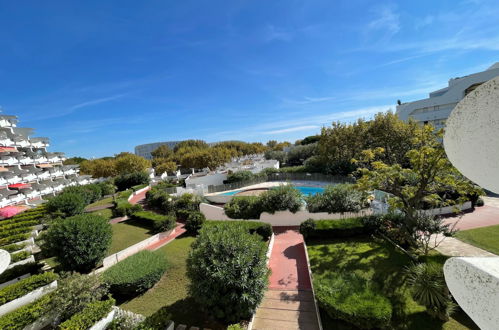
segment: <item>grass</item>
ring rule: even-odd
[[[495,254],[499,254],[499,225],[491,226],[461,231],[456,233],[456,237],[460,240],[493,253]]]
[[[387,243],[383,241],[377,242],[370,238],[351,238],[347,239],[309,240],[307,249],[309,254],[312,272],[314,277],[332,277],[338,272],[354,273],[376,283],[392,302],[393,308],[392,325],[394,329],[445,329],[449,330],[478,329],[463,312],[456,312],[452,319],[447,322],[432,319],[426,312],[424,307],[416,303],[412,298],[408,288],[404,283],[404,266],[410,264],[410,259]],[[324,329],[353,329],[350,325],[330,318],[325,312],[321,310],[321,317]],[[445,257],[438,255],[431,255],[427,261],[443,264]]]
[[[122,304],[121,308],[145,315],[150,316],[156,313],[160,314],[164,317],[172,320],[177,324],[184,324],[188,326],[196,326],[201,328],[222,329],[226,328],[215,322],[209,321],[201,311],[198,305],[189,297],[187,289],[189,282],[186,272],[186,262],[191,245],[195,238],[188,236],[181,236],[154,252],[166,256],[169,266],[165,274],[155,286],[144,294]]]
[[[90,208],[104,205],[109,204],[113,202],[113,197],[109,197],[102,199],[88,205],[87,206],[86,208]]]
[[[134,244],[139,242],[152,236],[152,233],[150,232],[150,228],[139,226],[134,220],[129,220],[124,222],[113,224],[112,225],[113,234],[112,239],[112,243],[107,255],[110,255],[120,251]]]
[[[109,220],[113,218],[112,210],[110,209],[104,209],[102,210],[91,212],[91,214],[98,215],[103,217]]]

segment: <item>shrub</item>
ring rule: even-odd
[[[20,228],[16,228],[8,230],[2,231],[0,231],[0,238],[5,238],[7,237],[30,232],[33,230],[33,227],[22,227]]]
[[[198,211],[199,209],[199,204],[201,203],[201,199],[196,195],[188,193],[186,193],[175,199],[174,203],[174,207],[176,211],[182,209],[192,211]]]
[[[478,207],[484,206],[484,200],[482,198],[478,198],[475,205]]]
[[[199,233],[198,232],[201,228],[203,224],[206,220],[204,214],[198,211],[192,211],[188,216],[186,222],[185,227],[188,232],[195,234]]]
[[[64,274],[67,275],[58,281],[58,286],[49,304],[49,308],[51,312],[58,316],[58,321],[62,322],[70,318],[74,315],[80,312],[89,304],[100,300],[108,293],[107,288],[101,281],[101,277],[96,275],[83,275],[76,273],[71,274]]]
[[[134,186],[144,184],[148,184],[150,180],[148,174],[145,172],[133,172],[135,173],[125,174],[118,176],[114,179],[114,182],[119,192],[130,188]]]
[[[26,274],[35,274],[39,272],[41,266],[38,264],[33,262],[29,262],[29,263],[18,265],[6,270],[1,274],[0,275],[0,283],[4,283],[19,277]]]
[[[366,202],[367,200],[365,194],[354,189],[353,184],[340,184],[332,186],[327,186],[324,192],[313,195],[306,198],[307,208],[311,213],[324,212],[332,213],[345,212],[357,212],[366,206]]]
[[[105,218],[91,214],[84,214],[60,220],[54,222],[43,235],[44,243],[41,249],[49,255],[54,255],[62,267],[66,270],[85,272],[89,271],[97,265],[104,258],[111,243],[112,235],[112,230],[111,226]]]
[[[316,224],[314,220],[312,219],[307,219],[307,220],[301,223],[299,229],[300,233],[302,234],[305,239],[309,237],[315,232],[316,228]]]
[[[147,205],[151,207],[162,211],[166,213],[170,213],[170,212],[174,211],[174,202],[172,197],[165,191],[157,187],[154,187],[146,193],[146,199]]]
[[[130,216],[134,214],[143,210],[142,206],[139,204],[132,204],[126,201],[121,201],[117,202],[115,207],[112,212],[113,212],[113,217],[117,217]]]
[[[68,320],[64,322],[59,326],[61,330],[85,330],[90,328],[97,322],[103,318],[112,310],[112,306],[115,304],[115,300],[113,298],[109,298],[108,300],[92,302],[79,313],[76,314]]]
[[[263,212],[267,212],[272,214],[278,211],[283,211],[288,210],[295,214],[299,210],[302,204],[302,196],[300,192],[295,188],[291,185],[281,185],[265,192],[259,197]]]
[[[0,240],[0,246],[6,245],[12,243],[19,242],[27,239],[32,235],[29,233],[21,233],[23,234],[18,234],[12,235],[8,237],[2,238]]]
[[[45,315],[48,311],[47,305],[51,298],[52,294],[47,294],[42,297],[34,302],[19,308],[12,312],[7,314],[0,317],[0,329],[5,330],[20,330],[33,323],[40,318]]]
[[[66,192],[58,195],[50,199],[47,203],[47,208],[49,212],[66,217],[77,215],[82,213],[84,209],[87,204],[85,198],[81,194],[70,192]]]
[[[224,180],[224,184],[227,184],[241,182],[254,180],[260,176],[254,174],[250,171],[239,171],[232,173],[228,174],[227,178],[228,179]]]
[[[31,276],[1,289],[0,290],[0,306],[21,297],[34,290],[50,283],[57,279],[58,277],[55,273],[49,272],[45,273]]]
[[[205,222],[204,226],[208,227],[209,226],[220,226],[218,225],[227,226],[234,226],[242,228],[251,235],[255,233],[261,237],[263,241],[268,241],[272,234],[272,226],[268,223],[260,222],[238,221],[220,221],[210,220]]]
[[[114,265],[103,273],[103,280],[110,285],[110,289],[113,294],[128,296],[143,293],[160,280],[167,268],[167,263],[163,256],[146,250],[143,250]]]
[[[100,186],[102,194],[102,196],[105,196],[114,194],[116,190],[116,187],[110,182],[106,181],[98,184]]]
[[[98,184],[88,184],[86,185],[65,187],[62,193],[73,193],[81,195],[85,200],[85,204],[89,204],[100,199],[102,196],[102,190],[100,185]]]
[[[245,330],[246,328],[238,323],[239,324],[232,324],[227,327],[227,330]]]
[[[187,221],[187,219],[189,215],[192,211],[188,210],[180,209],[181,210],[176,210],[175,213],[176,216],[179,221]]]
[[[193,243],[191,251],[187,261],[187,274],[190,279],[189,293],[203,308],[216,318],[229,322],[237,322],[244,318],[249,318],[263,298],[268,280],[268,270],[266,264],[266,246],[256,235],[249,235],[241,226],[222,225],[207,226],[201,230],[198,239]]]
[[[14,254],[11,254],[11,263],[14,263],[25,259],[32,255],[31,254],[31,253],[25,250],[24,251],[18,252]]]
[[[8,224],[3,224],[5,223],[0,222],[0,232],[6,231],[18,228],[21,228],[32,227],[38,224],[40,222],[36,220],[27,220],[25,221],[20,221]]]
[[[24,248],[28,244],[24,243],[19,243],[15,244],[11,244],[4,246],[0,247],[0,249],[6,250],[8,252],[12,252],[20,250]]]
[[[164,232],[172,229],[176,227],[176,222],[174,217],[170,215],[162,215],[149,211],[140,211],[132,214],[132,217],[137,220],[144,223],[153,229],[155,233]]]
[[[308,238],[323,238],[346,237],[365,235],[371,232],[369,227],[365,226],[365,219],[370,217],[357,217],[353,218],[349,218],[334,220],[319,220],[315,221],[315,229],[308,232]]]
[[[392,313],[392,307],[390,301],[376,290],[370,282],[354,274],[342,274],[340,273],[328,278],[319,278],[314,281],[315,292],[319,305],[326,311],[328,315],[334,319],[340,319],[350,323],[361,329],[383,328],[388,326],[390,322]]]
[[[225,214],[229,217],[233,219],[259,219],[260,215],[262,212],[262,206],[260,202],[260,198],[255,196],[243,196],[239,197],[233,197],[229,202],[224,205]]]

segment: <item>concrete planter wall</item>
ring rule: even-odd
[[[57,287],[57,281],[54,282],[39,288],[21,297],[7,303],[1,306],[0,307],[0,316],[7,314],[23,306],[33,302],[37,300],[46,294],[56,289]]]
[[[7,286],[15,283],[32,275],[29,273],[27,274],[25,274],[9,281],[5,282],[1,284],[0,285],[0,289],[1,289]]]
[[[167,237],[171,234],[175,232],[175,228],[169,231],[160,233],[150,237],[131,246],[107,257],[103,261],[103,267],[97,271],[101,272],[117,263],[138,252],[145,249],[146,247],[159,241]]]
[[[27,258],[11,264],[6,268],[9,269],[19,265],[30,263],[34,263],[35,261],[35,259],[33,255],[32,255]]]
[[[92,326],[89,330],[103,330],[112,322],[114,318],[116,313],[116,309],[113,307],[111,311],[102,319],[100,320]]]
[[[129,196],[127,200],[128,200],[129,203],[130,201],[134,196],[150,189],[151,187],[149,186],[147,186],[134,192]]]
[[[306,210],[301,210],[295,213],[288,211],[279,211],[272,214],[265,212],[261,214],[259,219],[252,219],[246,221],[259,221],[269,223],[273,226],[299,226],[304,221],[311,218],[315,220],[330,219],[339,219],[363,216],[371,215],[373,213],[369,208],[355,213],[348,212],[342,213],[326,213],[328,212],[311,213]],[[238,220],[227,217],[222,207],[201,203],[200,206],[200,211],[204,214],[207,219],[214,220]]]

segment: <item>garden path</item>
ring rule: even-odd
[[[269,266],[272,272],[267,292],[254,317],[252,329],[320,329],[318,317],[313,295],[303,236],[298,231],[298,227],[274,227],[274,243],[270,259]]]
[[[141,192],[134,195],[132,195],[131,199],[128,201],[132,204],[136,204],[145,199],[146,194],[150,189],[150,187],[147,187],[147,189],[145,189]]]
[[[169,243],[179,236],[185,233],[187,231],[186,230],[183,223],[178,223],[177,221],[177,225],[175,231],[167,237],[164,238],[146,247],[147,250],[149,250],[153,251],[158,249]]]
[[[499,208],[494,206],[485,205],[481,207],[476,207],[474,211],[466,212],[461,216],[456,216],[446,217],[444,220],[445,223],[453,224],[456,223],[456,229],[463,230],[472,229],[476,228],[489,226],[494,225],[499,225]]]
[[[446,237],[440,244],[436,249],[439,252],[444,255],[455,257],[497,257],[497,255],[459,240],[455,238],[451,237]],[[437,241],[441,240],[441,235],[437,236]]]

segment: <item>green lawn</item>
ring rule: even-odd
[[[208,321],[192,298],[188,297],[187,288],[189,281],[186,275],[186,261],[190,247],[195,238],[188,236],[180,236],[170,243],[155,252],[163,255],[167,258],[169,266],[165,274],[159,282],[151,289],[144,294],[122,304],[121,308],[148,316],[156,313],[160,314],[163,318],[172,320],[177,324],[184,324],[190,326],[204,327],[214,329],[226,329],[217,323]]]
[[[101,216],[109,220],[113,218],[112,211],[111,209],[105,209],[101,210],[92,212],[90,213],[93,214]]]
[[[494,225],[496,226],[491,226],[473,229],[468,230],[460,231],[456,233],[456,237],[460,240],[493,253],[495,254],[499,254],[499,225]]]
[[[382,241],[376,242],[369,238],[352,238],[350,239],[331,239],[326,241],[312,240],[307,242],[311,266],[314,278],[323,277],[332,277],[338,272],[355,273],[378,284],[392,302],[393,308],[392,326],[396,329],[477,329],[469,318],[462,312],[456,313],[453,319],[446,323],[433,319],[425,312],[425,308],[417,304],[411,297],[408,288],[404,285],[403,266],[410,264],[410,259],[387,243]],[[324,329],[353,329],[348,324],[329,318],[327,314],[321,310],[321,317]],[[441,263],[446,259],[441,256],[432,256],[430,261]]]
[[[108,252],[108,256],[109,255],[113,254],[152,236],[149,228],[137,225],[137,223],[132,220],[129,220],[121,223],[112,224],[113,233],[112,242],[111,246]],[[96,212],[102,212],[101,210]]]
[[[113,201],[113,197],[109,197],[102,199],[88,205],[87,206],[86,208],[90,208],[103,205],[112,203]]]

